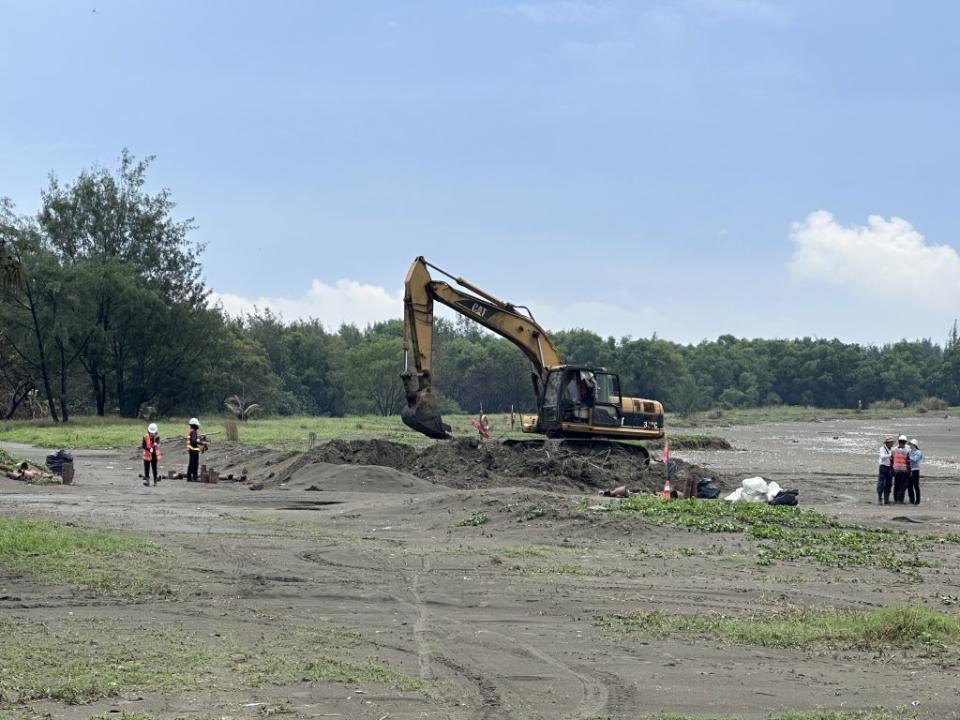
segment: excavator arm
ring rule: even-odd
[[[544,380],[546,368],[561,365],[560,355],[547,334],[534,320],[528,309],[501,300],[459,277],[455,277],[428,262],[421,255],[412,263],[405,279],[403,345],[405,353],[405,371],[402,375],[407,403],[401,414],[404,424],[433,438],[450,438],[450,427],[444,424],[431,391],[433,330],[434,321],[433,306],[435,301],[447,306],[512,342],[528,357],[540,381]],[[432,280],[430,268],[448,277],[467,292],[442,281]],[[413,368],[409,367],[412,355]]]

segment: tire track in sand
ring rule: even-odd
[[[414,638],[417,651],[420,676],[425,681],[431,683],[437,678],[433,668],[434,663],[440,664],[463,678],[476,688],[481,704],[476,716],[483,719],[512,717],[511,713],[504,705],[500,690],[492,675],[481,668],[465,663],[462,658],[455,660],[432,652],[429,633],[439,633],[449,638],[449,634],[431,621],[431,615],[423,598],[422,575],[431,572],[432,568],[428,557],[420,556],[420,568],[411,572],[410,587],[413,603],[395,595],[396,602],[414,609],[418,617],[414,624]],[[492,639],[514,650],[518,650],[552,668],[561,675],[573,676],[582,688],[582,699],[571,711],[558,716],[564,720],[585,720],[596,717],[608,707],[609,692],[602,678],[577,671],[573,666],[531,645],[506,634],[486,629],[479,630],[470,623],[444,615],[439,622],[443,624],[459,626],[461,630],[478,639]],[[533,708],[528,708],[520,716],[526,718],[532,717],[527,713]],[[447,650],[456,648],[450,645]]]

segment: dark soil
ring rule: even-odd
[[[647,451],[640,446],[611,443],[584,443],[559,440],[488,442],[481,445],[473,438],[440,441],[418,448],[380,439],[360,440],[336,440],[322,444],[310,451],[302,453],[266,451],[225,444],[207,457],[207,463],[224,473],[247,474],[251,480],[272,484],[306,480],[323,466],[336,465],[377,466],[391,469],[415,478],[454,489],[524,486],[541,489],[589,491],[626,485],[633,490],[654,491],[661,489],[664,481],[663,463],[648,460]],[[688,479],[713,478],[722,489],[727,486],[716,472],[675,459],[676,466],[672,478],[675,489],[684,489]]]

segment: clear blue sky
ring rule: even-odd
[[[960,5],[950,2],[715,0],[510,2],[473,0],[310,2],[0,2],[2,98],[0,102],[0,193],[32,213],[49,170],[68,180],[93,163],[112,166],[122,147],[158,156],[150,181],[171,189],[183,216],[196,218],[209,283],[228,308],[270,304],[289,318],[310,313],[329,325],[401,315],[396,296],[411,258],[420,254],[507,299],[528,304],[549,328],[584,327],[608,334],[695,341],[720,335],[783,337],[809,335],[881,343],[905,337],[942,339],[960,310],[958,89]]]

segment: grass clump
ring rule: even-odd
[[[0,471],[6,471],[18,468],[22,461],[9,453],[2,448],[0,448]]]
[[[768,720],[915,720],[917,716],[916,712],[901,707],[894,710],[882,708],[859,710],[833,710],[825,709],[803,710],[789,710],[773,715],[768,716]],[[695,716],[672,714],[659,714],[654,716],[649,716],[643,720],[732,720],[728,717],[723,718],[717,717]]]
[[[146,541],[103,531],[70,527],[52,521],[0,516],[0,567],[28,576],[39,582],[72,585],[97,594],[132,596],[166,594],[170,589],[155,580],[155,573],[164,554],[160,547]]]
[[[538,575],[562,575],[586,577],[597,577],[609,575],[610,572],[600,569],[572,563],[548,563],[544,564],[532,564],[524,566],[519,566],[513,569],[521,574]]]
[[[562,552],[569,552],[570,548],[561,548],[556,546],[540,545],[528,545],[526,546],[515,546],[499,548],[495,552],[511,558],[542,557],[549,557]]]
[[[35,485],[62,484],[61,478],[52,475],[44,468],[32,462],[27,461],[26,464],[29,469],[42,471],[44,474],[24,480],[28,484]],[[0,448],[0,474],[4,474],[9,471],[17,471],[25,461],[15,456]]]
[[[340,417],[296,416],[258,418],[243,421],[237,440],[243,444],[286,450],[305,451],[317,444],[334,439],[360,439],[379,438],[410,445],[422,444],[425,439],[423,435],[406,427],[397,416],[369,416]],[[143,433],[144,421],[118,417],[72,416],[70,423],[55,423],[49,420],[0,420],[0,435],[6,440],[53,448],[138,448]],[[236,423],[236,418],[211,416],[203,418],[203,432],[212,434],[211,441],[214,446],[230,437],[230,423]],[[157,420],[163,443],[179,443],[187,426],[187,417]],[[444,414],[444,421],[452,426],[454,435],[461,437],[477,437],[476,431],[469,423],[476,415]],[[519,425],[511,432],[508,417],[490,414],[494,436],[499,437],[531,437],[519,431]]]
[[[462,527],[471,526],[478,526],[487,523],[489,519],[488,515],[483,511],[477,511],[458,523],[457,525]]]
[[[98,621],[77,620],[54,631],[43,624],[19,618],[0,621],[0,635],[5,639],[0,645],[0,702],[21,702],[44,698],[74,704],[133,690],[147,691],[178,688],[194,684],[212,660],[209,652],[191,636],[179,630],[152,628],[137,628],[130,630],[114,627],[106,634]]]
[[[635,495],[621,501],[619,509],[637,513],[657,524],[705,532],[726,533],[745,533],[762,542],[758,557],[760,565],[770,565],[774,560],[789,561],[807,559],[832,567],[876,567],[898,572],[914,573],[918,568],[930,565],[920,557],[920,553],[931,551],[938,545],[954,541],[951,537],[912,534],[904,532],[842,524],[837,519],[811,509],[770,505],[763,503],[731,503],[719,501],[690,499],[665,501],[653,496]]]
[[[605,633],[616,638],[637,635],[661,638],[676,637],[708,638],[740,645],[801,649],[817,646],[839,649],[915,648],[922,646],[957,647],[960,643],[960,616],[936,612],[919,605],[912,605],[868,611],[819,610],[805,609],[780,614],[744,617],[674,615],[660,611],[640,611],[601,618],[597,623]]]
[[[769,505],[762,503],[736,503],[691,499],[665,501],[653,496],[637,494],[622,500],[618,509],[637,513],[661,525],[687,528],[711,532],[744,532],[751,526],[774,524],[784,527],[805,528],[821,528],[836,527],[840,525],[836,519],[812,509]]]
[[[308,661],[304,669],[304,679],[314,681],[337,682],[348,684],[375,683],[405,691],[421,690],[425,688],[423,681],[419,678],[404,674],[376,661],[357,661],[321,656]]]
[[[422,690],[426,686],[420,678],[408,675],[376,660],[346,658],[339,654],[346,649],[358,646],[361,641],[359,633],[336,628],[294,627],[285,629],[283,636],[252,644],[236,637],[227,641],[223,665],[228,668],[230,676],[240,678],[245,686],[259,686],[303,681],[324,682],[336,682],[348,684],[375,683],[406,691]]]
[[[768,564],[773,560],[794,560],[807,558],[815,560],[821,564],[837,567],[863,566],[878,567],[898,572],[910,572],[929,564],[920,558],[919,553],[933,548],[932,544],[923,537],[883,530],[851,527],[831,528],[822,532],[812,532],[807,529],[793,529],[772,525],[758,525],[750,529],[751,535],[757,539],[771,541],[763,546],[760,553],[760,564]]]
[[[245,635],[241,638],[209,638],[207,634],[182,627],[111,623],[110,632],[105,632],[101,620],[65,618],[63,622],[48,624],[17,617],[0,620],[0,702],[0,719],[6,705],[40,699],[55,700],[71,704],[84,703],[129,692],[182,691],[203,687],[223,690],[307,681],[352,684],[375,683],[406,691],[420,690],[426,687],[420,678],[408,675],[376,660],[346,656],[361,641],[359,634],[345,629],[313,626],[286,628],[278,635]]]

